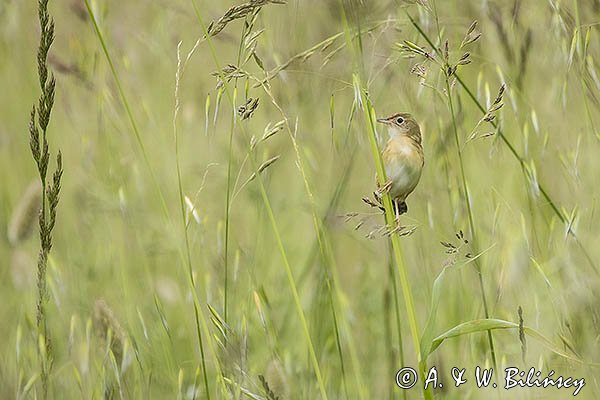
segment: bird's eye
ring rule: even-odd
[[[396,123],[398,124],[402,124],[404,121],[405,120],[401,117],[399,117],[396,119]]]

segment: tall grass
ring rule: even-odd
[[[54,39],[55,24],[48,11],[48,0],[38,1],[38,13],[40,29],[40,38],[37,50],[37,65],[39,83],[41,92],[38,103],[32,107],[29,124],[29,139],[30,147],[39,175],[39,183],[35,184],[41,186],[41,201],[33,199],[34,208],[38,213],[40,248],[38,254],[36,283],[37,287],[36,323],[37,333],[33,348],[37,348],[40,363],[41,397],[45,400],[49,395],[50,376],[54,360],[54,353],[49,325],[47,306],[49,296],[47,280],[47,272],[50,252],[53,244],[52,236],[55,225],[63,170],[62,165],[62,156],[59,150],[56,156],[56,166],[51,182],[48,178],[48,173],[50,153],[47,135],[55,98],[56,81],[53,74],[49,71],[48,58],[49,51]],[[22,234],[11,235],[20,238]],[[16,224],[21,226],[25,222]],[[20,231],[25,229],[16,229]]]
[[[59,7],[44,2],[6,2],[0,5],[0,76],[7,94],[0,101],[0,220],[7,234],[0,242],[1,335],[0,398],[97,398],[260,399],[563,398],[573,393],[566,389],[523,388],[507,391],[502,388],[502,369],[511,366],[587,379],[579,398],[598,398],[598,250],[593,246],[599,214],[596,191],[599,104],[597,2],[403,1],[387,2],[341,1],[312,2],[267,0],[217,2],[180,0],[158,4],[83,1]],[[384,212],[361,201],[387,180],[379,152],[385,139],[374,122],[377,116],[401,111],[412,112],[424,132],[425,169],[416,191],[408,198],[409,210],[397,226],[389,196],[383,196]],[[477,389],[472,381],[455,388],[450,373],[452,366],[465,368],[470,379],[476,366],[495,368],[498,388]],[[419,372],[419,384],[404,391],[394,383],[397,370],[411,366]],[[434,366],[444,386],[424,390],[423,383]],[[41,89],[29,137],[19,133]],[[46,173],[53,148],[61,148],[56,178]],[[41,246],[29,234],[41,208]],[[30,29],[36,17],[41,21],[41,31]],[[36,163],[23,156],[32,149]],[[31,57],[39,47],[38,66]],[[60,215],[55,216],[60,187]],[[62,180],[62,161],[69,171]]]

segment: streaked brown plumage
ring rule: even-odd
[[[384,124],[388,127],[390,137],[383,151],[383,159],[387,177],[391,184],[390,189],[390,194],[395,204],[397,215],[404,213],[408,210],[405,200],[414,190],[419,182],[424,164],[424,153],[423,153],[421,132],[419,126],[412,116],[408,113],[398,113],[386,118],[376,120]]]

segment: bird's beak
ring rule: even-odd
[[[380,123],[386,123],[387,121],[387,119],[385,118],[378,118],[376,121]]]

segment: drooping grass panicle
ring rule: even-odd
[[[215,36],[221,32],[230,22],[243,18],[247,16],[258,8],[270,3],[275,4],[284,4],[287,2],[283,0],[251,0],[240,5],[234,6],[227,10],[223,16],[216,21],[211,22],[206,29],[209,36]]]

